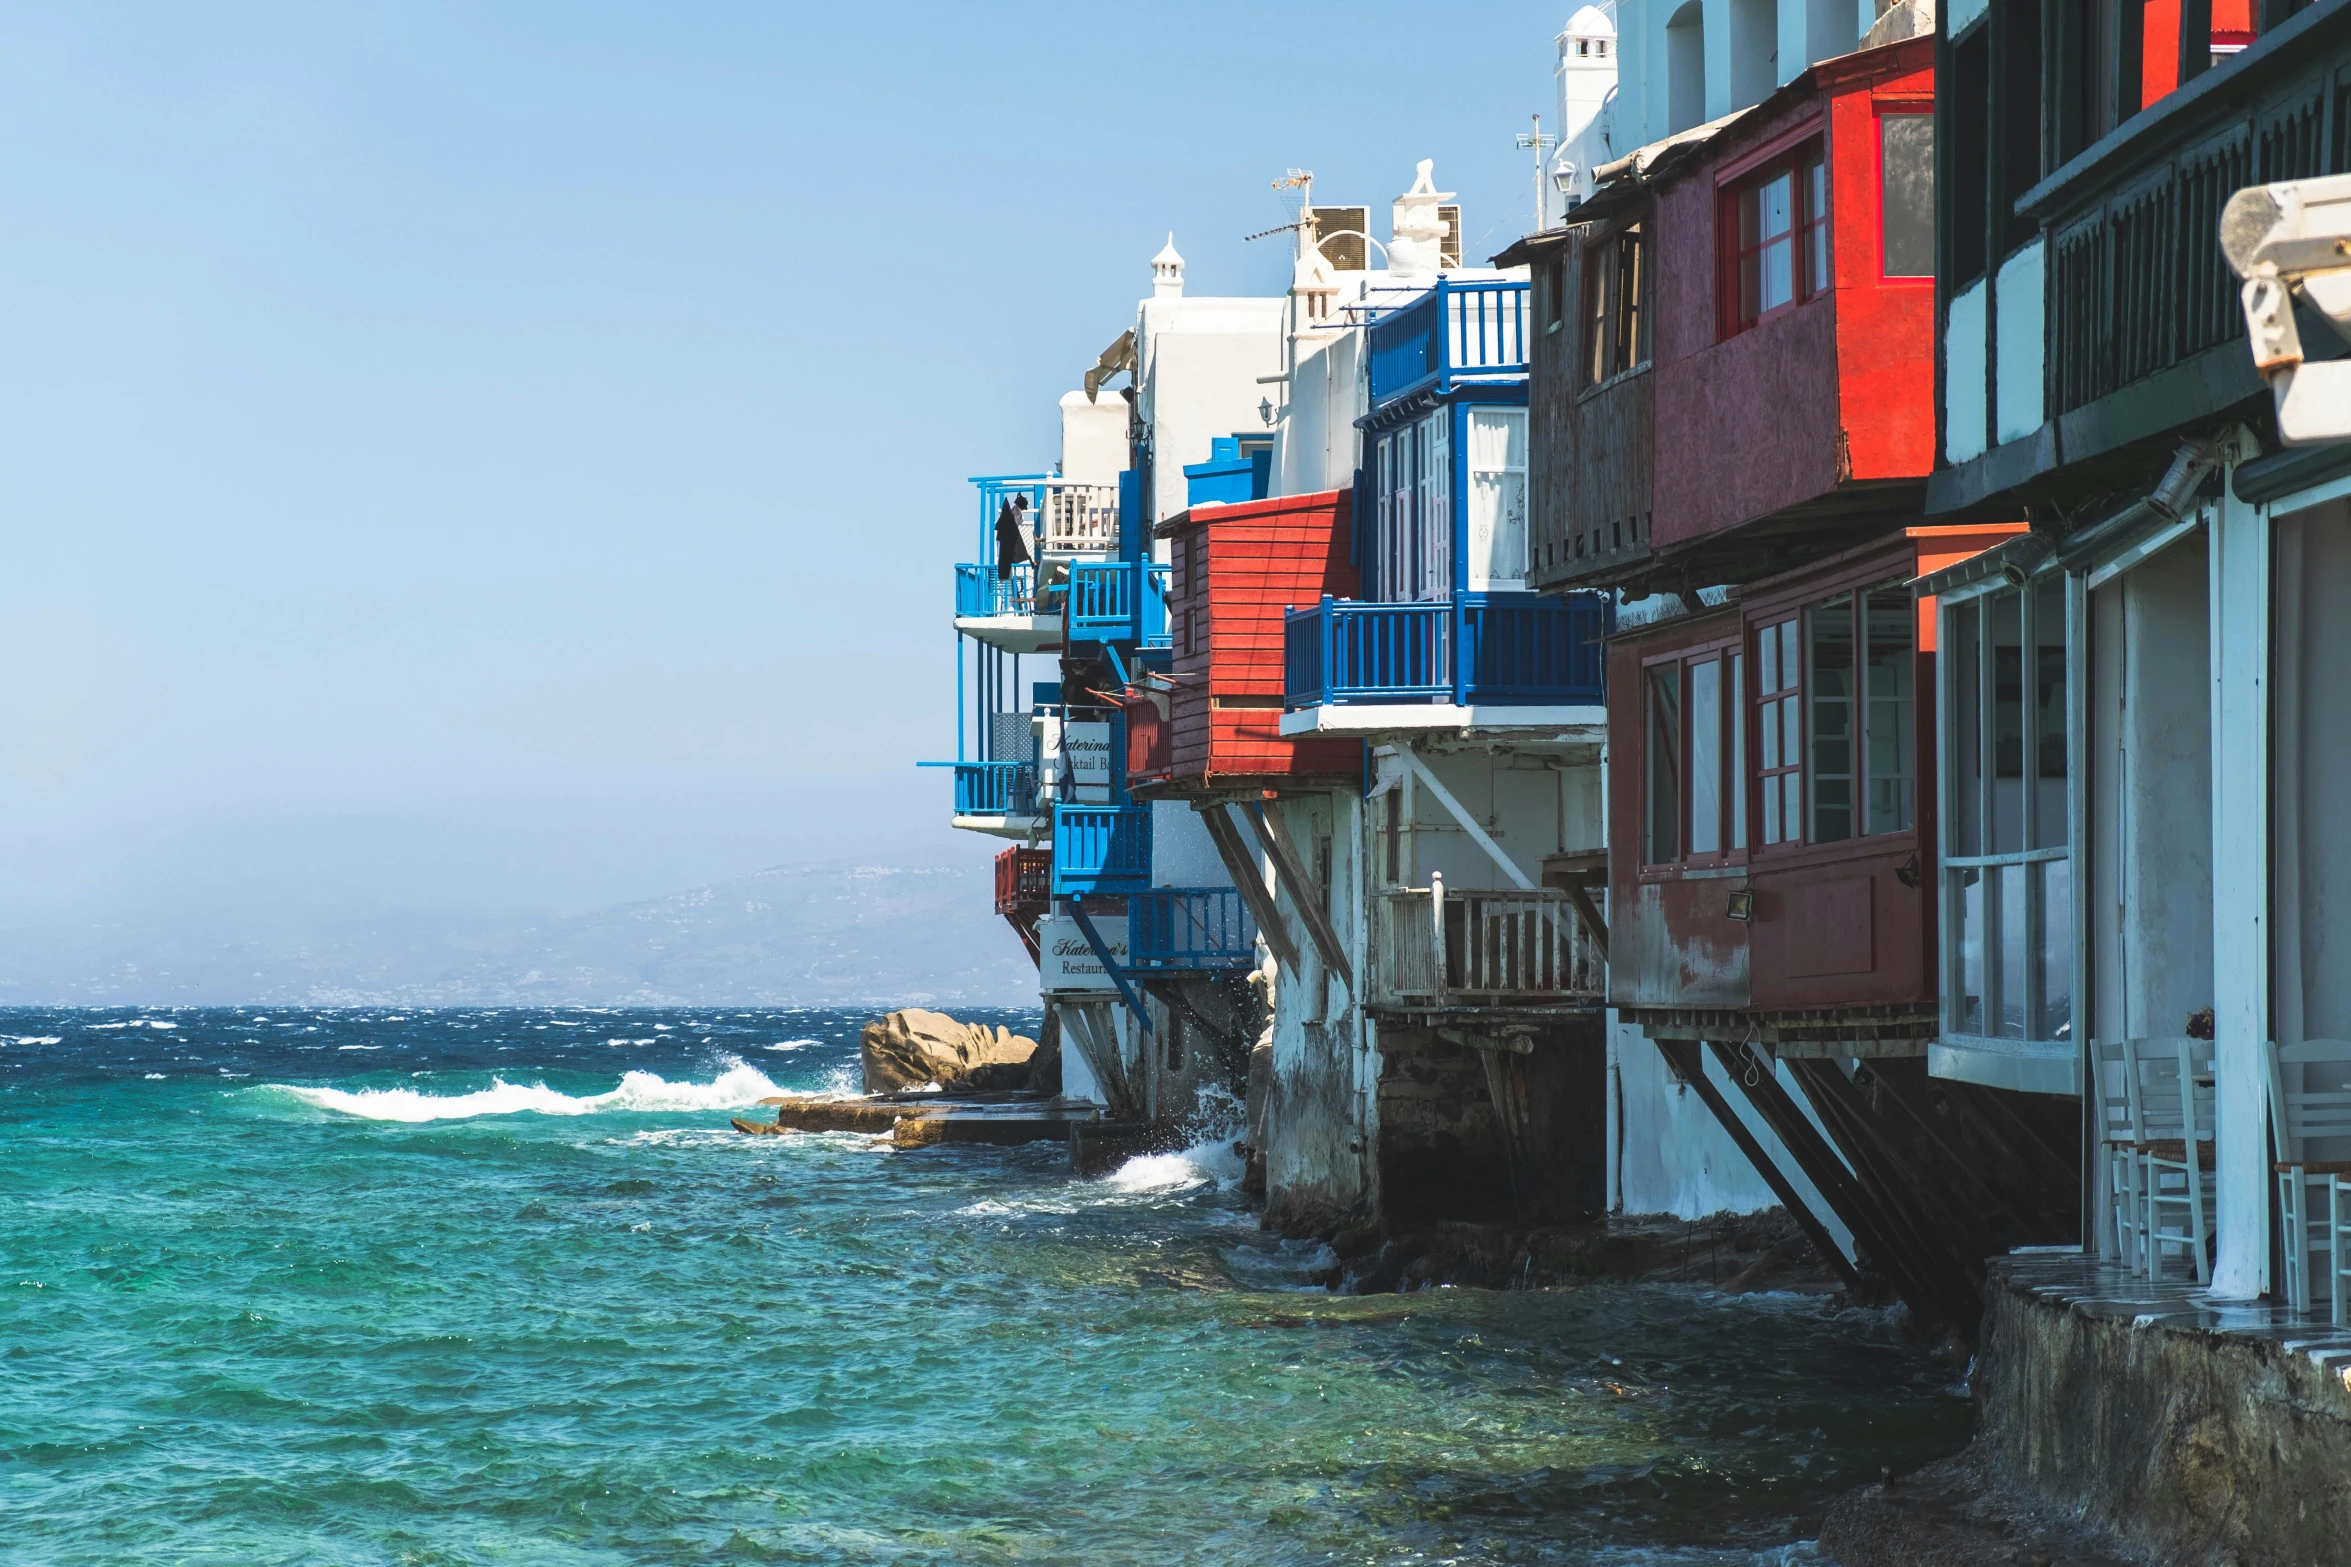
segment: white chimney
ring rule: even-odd
[[[1152,259],[1153,295],[1157,298],[1177,298],[1183,295],[1184,261],[1173,245],[1172,232],[1170,232],[1165,247]]]
[[[1416,177],[1412,187],[1392,204],[1392,236],[1387,258],[1389,269],[1401,273],[1435,273],[1440,269],[1445,225],[1439,206],[1452,200],[1454,193],[1436,191],[1432,179],[1433,160],[1421,160],[1416,167]]]

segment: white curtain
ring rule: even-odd
[[[1470,489],[1469,542],[1469,587],[1474,590],[1523,588],[1526,571],[1526,509],[1527,411],[1515,408],[1479,409],[1471,411],[1468,459]]]

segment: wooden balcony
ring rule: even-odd
[[[2235,279],[2217,243],[2219,213],[2232,193],[2246,186],[2351,171],[2351,94],[2341,84],[2351,57],[2351,6],[2312,5],[2266,26],[2257,41],[2127,118],[2015,198],[2013,248],[1990,272],[1993,288],[2038,294],[2016,330],[1995,298],[1990,324],[1981,321],[1984,278],[1971,279],[1946,301],[1948,406],[1990,409],[1988,430],[1929,483],[1928,510],[1947,513],[2015,497],[2065,501],[2147,486],[2181,439],[2241,418],[2260,433],[2270,426],[2269,392],[2254,370]]]
[[[995,859],[995,907],[997,913],[1010,919],[1026,919],[1032,922],[1048,910],[1051,890],[1051,852],[1045,849],[1015,847],[1004,850]]]
[[[1168,647],[1168,616],[1169,566],[1143,561],[1081,561],[1071,565],[1067,598],[1067,635],[1072,642],[1128,642],[1144,647]]]
[[[1325,597],[1318,605],[1285,616],[1285,706],[1293,710],[1327,704],[1400,704],[1423,703],[1596,706],[1604,701],[1604,662],[1600,645],[1610,628],[1611,612],[1604,596],[1461,593],[1443,602],[1369,603]]]
[[[1057,896],[1124,895],[1148,891],[1152,861],[1150,808],[1142,805],[1093,805],[1057,804],[1053,814],[1052,892]]]
[[[1367,328],[1370,400],[1375,407],[1425,388],[1448,394],[1458,382],[1517,378],[1526,374],[1529,342],[1528,283],[1523,280],[1456,281],[1441,277],[1433,288],[1397,308],[1380,313]]]
[[[1231,888],[1155,888],[1129,895],[1129,972],[1206,972],[1244,970],[1255,965],[1257,931],[1236,890]]]
[[[1553,889],[1448,892],[1439,878],[1428,889],[1404,888],[1376,895],[1374,910],[1374,1004],[1398,1009],[1527,1008],[1587,1009],[1602,1004],[1606,965],[1565,891]]]

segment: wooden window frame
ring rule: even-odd
[[[1756,160],[1744,162],[1723,176],[1716,191],[1718,339],[1725,341],[1787,314],[1835,289],[1830,222],[1835,203],[1835,180],[1825,132],[1816,122]],[[1776,235],[1748,247],[1741,242],[1741,205],[1783,174],[1790,180],[1791,222],[1785,238],[1789,248],[1790,298],[1746,317],[1740,288],[1741,264],[1750,254],[1761,255],[1782,239]],[[1820,167],[1822,191],[1816,206],[1806,175],[1811,167]],[[1813,285],[1816,258],[1823,282]]]
[[[1919,776],[1918,741],[1931,716],[1924,691],[1911,691],[1910,818],[1906,826],[1867,832],[1868,805],[1866,652],[1868,598],[1915,575],[1914,561],[1892,566],[1881,560],[1807,585],[1798,593],[1775,595],[1751,608],[1744,619],[1751,689],[1745,704],[1749,840],[1757,859],[1776,863],[1785,857],[1833,859],[1847,853],[1868,852],[1917,835],[1927,815],[1928,780]],[[1814,612],[1841,598],[1847,600],[1854,650],[1849,745],[1850,818],[1854,829],[1842,838],[1820,839],[1816,835],[1814,788],[1815,702],[1810,629]],[[1764,777],[1794,778],[1799,800],[1800,837],[1766,841],[1763,811]],[[1796,761],[1764,767],[1763,708],[1793,699],[1799,713]],[[1791,622],[1796,625],[1797,672],[1792,682],[1783,667],[1778,688],[1764,692],[1761,635]],[[1919,628],[1915,613],[1909,621],[1913,661],[1918,655]],[[1787,783],[1783,782],[1779,822],[1784,824]]]
[[[1639,850],[1644,875],[1668,876],[1680,871],[1744,865],[1754,830],[1746,793],[1747,747],[1745,692],[1749,656],[1737,625],[1717,625],[1705,639],[1648,654],[1641,661],[1641,760]],[[1717,710],[1718,847],[1700,854],[1691,850],[1694,759],[1692,712],[1693,670],[1708,664],[1719,664],[1723,671]],[[1654,719],[1651,682],[1654,674],[1670,668],[1680,677],[1676,745],[1679,759],[1674,856],[1661,859],[1650,857],[1655,844],[1652,782]]]
[[[1591,392],[1649,367],[1653,354],[1654,329],[1652,320],[1655,262],[1642,219],[1633,219],[1584,248],[1582,297],[1584,333],[1578,370],[1579,389]],[[1632,303],[1628,311],[1624,303],[1627,256],[1631,261]]]

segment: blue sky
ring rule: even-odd
[[[953,753],[949,568],[971,533],[966,474],[1043,466],[1055,451],[1054,402],[1130,318],[1164,234],[1175,230],[1194,293],[1276,291],[1284,242],[1240,240],[1287,217],[1269,182],[1293,165],[1315,169],[1320,199],[1384,205],[1431,156],[1481,255],[1526,226],[1529,167],[1510,139],[1552,101],[1550,40],[1573,6],[236,5],[0,8],[0,869],[27,907],[207,907],[208,901],[578,908],[851,851],[918,863],[985,856],[994,845],[946,829],[945,777],[911,763]]]

